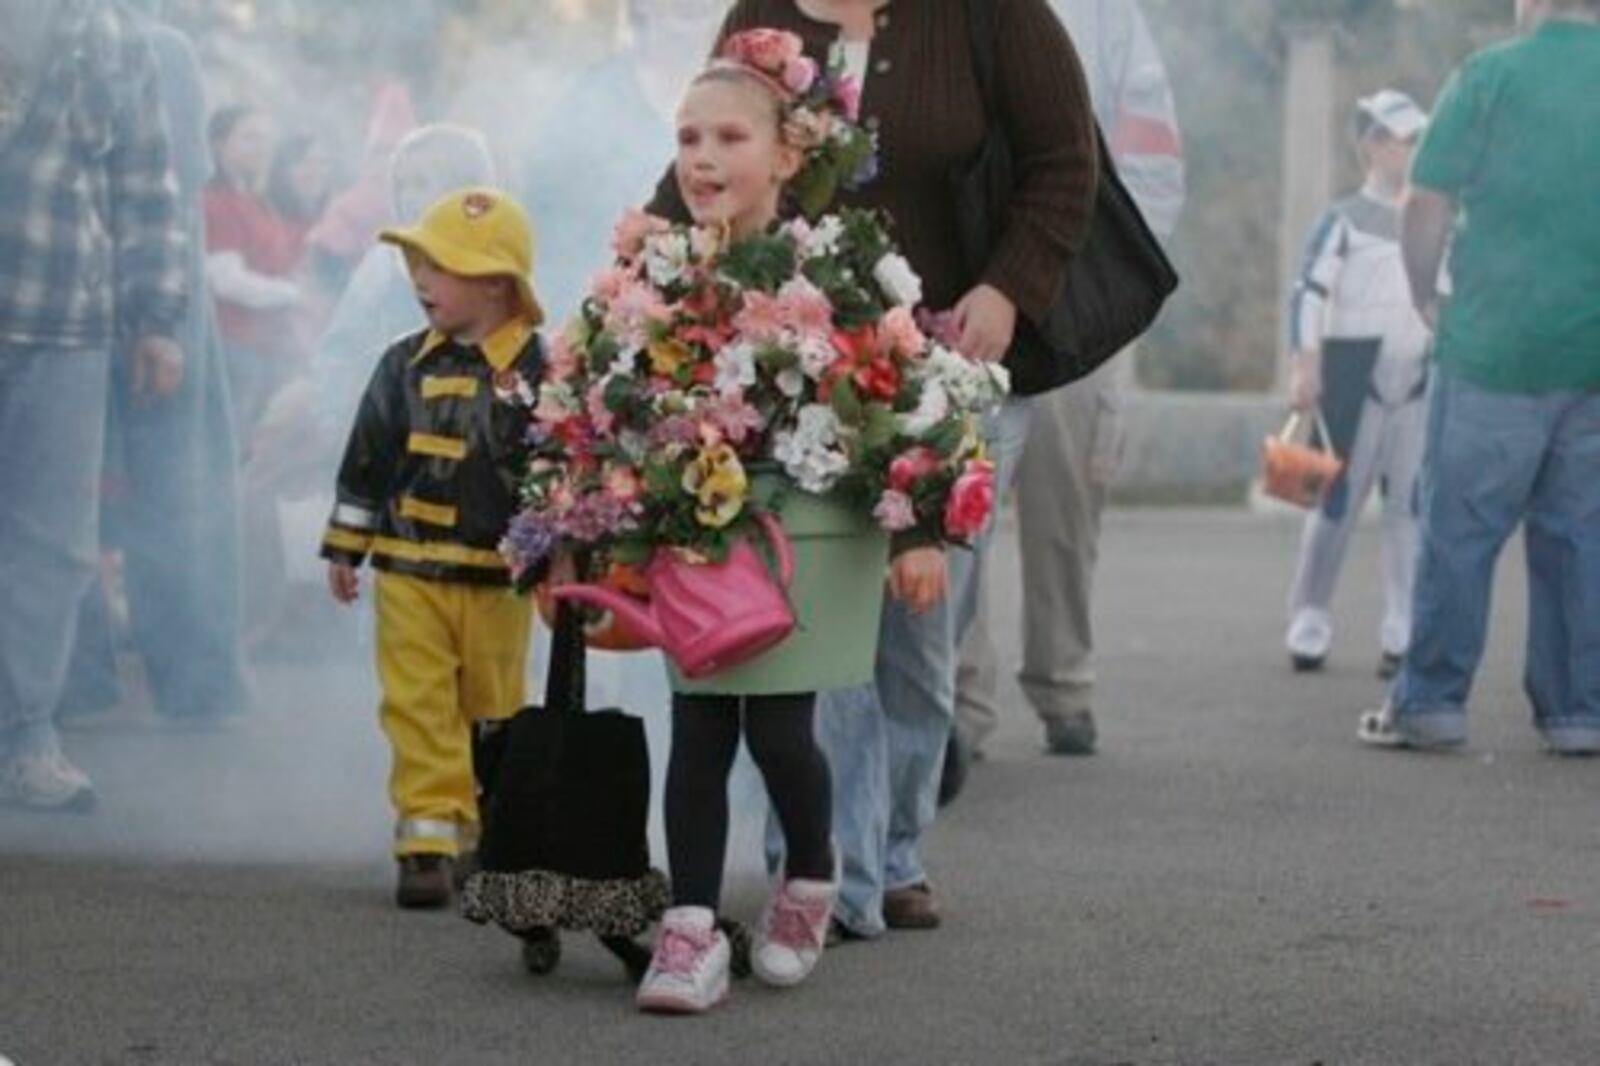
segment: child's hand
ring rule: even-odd
[[[1322,386],[1320,358],[1314,353],[1302,352],[1296,355],[1293,363],[1290,386],[1290,406],[1297,411],[1311,411],[1318,407],[1321,398]]]
[[[350,604],[357,600],[359,593],[359,578],[356,568],[347,563],[330,562],[328,566],[327,579],[329,589],[333,598],[341,604]]]
[[[945,594],[947,582],[947,567],[943,550],[933,547],[923,547],[908,550],[895,557],[890,564],[889,585],[891,594],[906,605],[913,614],[921,614],[938,602]]]

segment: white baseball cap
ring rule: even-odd
[[[1357,102],[1357,128],[1359,135],[1364,136],[1372,130],[1380,128],[1398,140],[1408,140],[1418,135],[1427,125],[1429,116],[1409,95],[1398,90],[1385,88]]]

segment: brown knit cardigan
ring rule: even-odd
[[[925,303],[932,308],[949,308],[980,280],[995,286],[1036,322],[1048,309],[1067,259],[1082,245],[1096,186],[1097,153],[1089,95],[1080,61],[1065,29],[1044,0],[994,0],[999,34],[996,66],[1001,115],[1016,161],[1016,184],[1005,232],[980,279],[970,278],[960,252],[949,175],[973,157],[984,139],[985,110],[973,66],[971,42],[963,0],[892,0],[878,12],[862,108],[863,120],[878,131],[881,146],[880,177],[842,200],[845,205],[884,208],[894,222],[896,240],[924,281]],[[823,63],[840,28],[806,17],[793,0],[739,0],[725,19],[718,39],[747,28],[772,27],[799,33],[809,55]],[[652,210],[683,219],[688,214],[669,174],[658,189]]]

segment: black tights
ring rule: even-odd
[[[740,696],[673,694],[673,732],[664,803],[666,832],[675,906],[704,906],[716,911],[720,897],[729,824],[727,783],[741,733],[763,778],[784,835],[787,876],[831,881],[834,863],[831,844],[831,778],[825,758],[814,740],[813,725],[814,694]]]

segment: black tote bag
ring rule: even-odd
[[[525,708],[506,724],[480,732],[475,748],[485,818],[479,869],[468,881],[462,903],[463,915],[479,923],[493,922],[519,935],[554,929],[590,930],[604,937],[637,937],[664,911],[669,895],[664,875],[650,867],[646,830],[650,788],[648,748],[642,720],[618,710],[585,710],[585,651],[580,610],[563,605],[557,613],[544,705]]]
[[[1005,360],[1015,394],[1031,395],[1050,391],[1088,375],[1146,331],[1180,279],[1122,181],[1097,124],[1098,186],[1083,248],[1067,262],[1061,286],[1044,321],[1034,322],[1019,314],[1014,342]],[[999,115],[996,70],[998,31],[992,0],[966,0],[974,67],[985,104],[987,134],[976,158],[951,176],[962,254],[971,276],[980,277],[1007,222],[1015,175],[1014,158]]]

